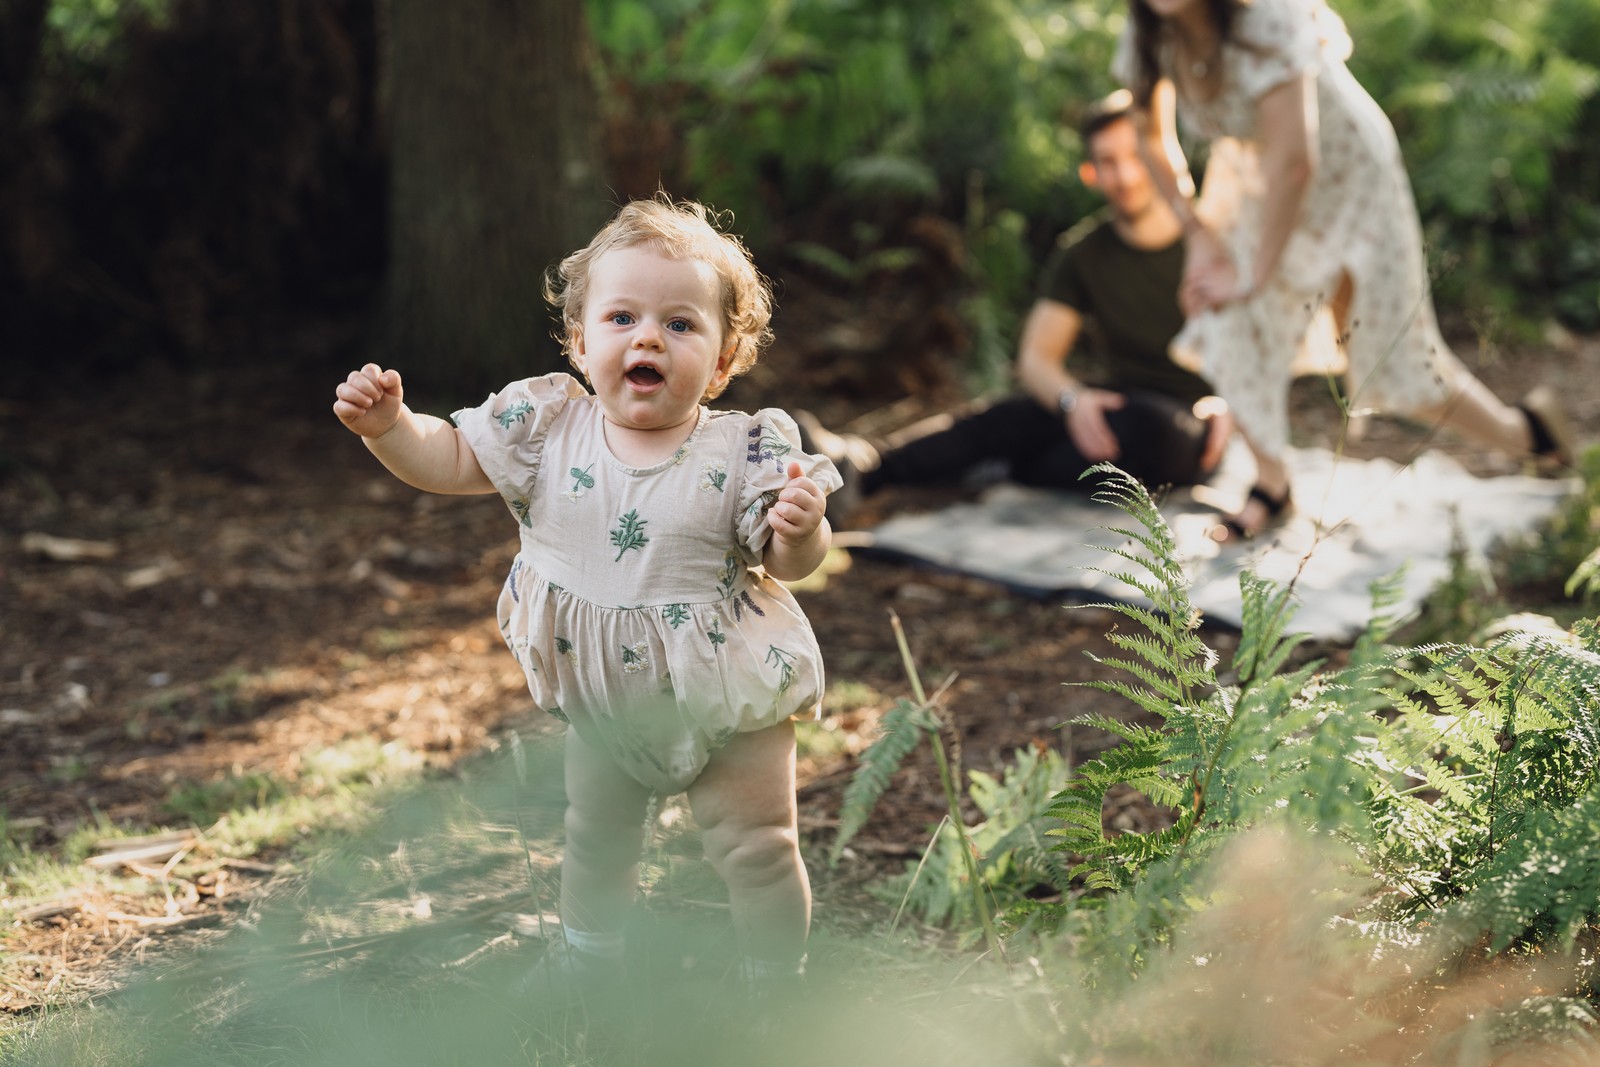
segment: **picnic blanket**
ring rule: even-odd
[[[1244,569],[1284,584],[1294,578],[1297,609],[1289,628],[1330,640],[1348,640],[1363,631],[1371,614],[1370,584],[1404,569],[1399,611],[1413,611],[1448,573],[1453,544],[1480,561],[1497,541],[1530,536],[1577,486],[1577,481],[1517,476],[1475,477],[1448,456],[1429,451],[1403,466],[1387,459],[1354,460],[1319,448],[1291,449],[1287,455],[1296,507],[1286,522],[1253,541],[1219,544],[1208,535],[1222,511],[1241,505],[1254,467],[1237,441],[1211,485],[1176,491],[1162,501],[1161,510],[1176,539],[1178,559],[1192,579],[1191,600],[1211,622],[1238,627],[1242,622],[1239,576]],[[863,550],[982,577],[1029,596],[1142,602],[1140,593],[1094,568],[1118,569],[1120,561],[1103,550],[1127,540],[1104,529],[1134,522],[1118,509],[1077,494],[1037,490],[1001,482],[976,499],[928,513],[894,516],[870,531]]]

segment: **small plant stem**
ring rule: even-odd
[[[891,625],[908,679],[912,688],[913,695],[917,704],[925,707],[927,703],[926,696],[901,622],[896,612],[891,609],[889,613]]]
[[[965,825],[960,815],[959,802],[943,741],[935,728],[930,734],[932,746],[950,813],[970,882],[974,906],[982,927],[987,945],[997,958],[1005,960],[1004,951],[993,923],[973,848],[968,837]]]
[[[959,847],[968,876],[975,910],[981,924],[987,946],[997,959],[1005,961],[1004,950],[990,914],[975,856],[960,809],[959,798],[944,744],[934,716],[935,725],[929,730],[930,738],[949,812],[950,821],[957,835]],[[919,707],[932,714],[898,614],[890,610],[890,621],[913,693]]]
[[[948,815],[941,818],[923,852],[888,930],[888,935],[892,936],[897,928],[911,894],[920,878],[929,857],[936,844],[945,824],[950,819]]]

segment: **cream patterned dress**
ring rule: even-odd
[[[576,379],[560,373],[511,384],[479,405],[452,416],[519,525],[521,545],[498,601],[499,625],[539,707],[568,722],[589,742],[601,746],[638,782],[663,794],[681,791],[701,773],[713,751],[738,732],[758,730],[800,713],[817,714],[823,689],[822,660],[812,629],[789,590],[757,568],[770,537],[766,513],[787,481],[787,464],[795,460],[826,493],[839,487],[839,476],[829,460],[801,453],[793,421],[776,408],[752,414],[701,410],[694,432],[672,458],[651,468],[632,468],[616,460],[605,443],[600,405]]]
[[[1237,11],[1231,40],[1222,47],[1220,90],[1210,101],[1188,98],[1178,77],[1178,115],[1185,134],[1209,140],[1210,150],[1197,212],[1223,237],[1244,279],[1250,277],[1260,235],[1265,191],[1255,127],[1257,101],[1269,90],[1307,71],[1316,72],[1319,164],[1274,275],[1254,298],[1194,317],[1173,341],[1173,360],[1210,380],[1260,447],[1278,453],[1288,442],[1288,385],[1292,374],[1347,369],[1347,391],[1356,407],[1413,410],[1447,400],[1460,365],[1439,334],[1432,305],[1418,214],[1394,129],[1377,104],[1346,69],[1352,43],[1342,21],[1322,0],[1255,0]],[[1346,337],[1335,339],[1332,316],[1325,309],[1345,271],[1355,284]],[[1134,71],[1131,26],[1120,42],[1112,73],[1129,85]],[[1168,38],[1156,50],[1164,73],[1172,78],[1173,42]]]

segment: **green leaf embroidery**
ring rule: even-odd
[[[548,714],[565,723],[570,724],[570,720],[566,713],[558,706],[554,706],[547,710]]]
[[[685,604],[671,604],[664,608],[662,614],[674,630],[690,618],[690,614]]]
[[[558,655],[566,657],[572,665],[577,665],[577,656],[574,645],[567,639],[562,637],[555,637],[555,643],[556,651]]]
[[[510,407],[494,416],[496,420],[503,429],[508,429],[515,423],[522,423],[528,415],[534,410],[531,403],[525,401]]]
[[[770,646],[765,662],[769,664],[776,664],[779,669],[779,682],[776,696],[781,697],[791,686],[796,676],[796,670],[794,665],[796,658],[794,654],[786,650],[780,649],[775,646]]]
[[[726,641],[726,635],[721,631],[720,624],[720,620],[714,620],[712,628],[706,632],[708,638],[714,646],[723,645]]]
[[[589,473],[593,467],[593,463],[584,468],[572,467],[569,473],[574,480],[571,488],[564,494],[570,499],[575,500],[584,494],[586,490],[594,488],[596,483],[594,477]]]
[[[747,510],[751,513],[765,513],[776,503],[780,495],[780,490],[766,490],[753,501]]]
[[[521,499],[515,499],[507,502],[510,509],[523,525],[531,528],[531,506],[529,501]]]
[[[738,564],[738,558],[735,552],[731,550],[725,554],[723,566],[717,571],[718,581],[718,587],[725,599],[733,596],[741,568]]]
[[[636,508],[619,518],[620,527],[610,533],[611,543],[620,549],[613,562],[620,561],[624,553],[630,549],[639,549],[650,540],[642,531],[643,526],[647,524],[648,520],[639,519]]]

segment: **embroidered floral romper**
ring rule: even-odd
[[[766,513],[787,481],[787,465],[796,461],[826,493],[840,486],[838,473],[827,459],[801,453],[795,423],[777,408],[750,414],[701,409],[695,430],[671,459],[646,469],[624,466],[607,449],[599,403],[571,375],[558,373],[511,384],[478,406],[452,416],[520,526],[521,546],[498,602],[499,625],[539,707],[569,723],[643,785],[665,794],[681,791],[701,773],[713,751],[738,732],[759,730],[799,713],[817,714],[823,689],[822,659],[811,627],[789,590],[757,568],[771,534]]]

